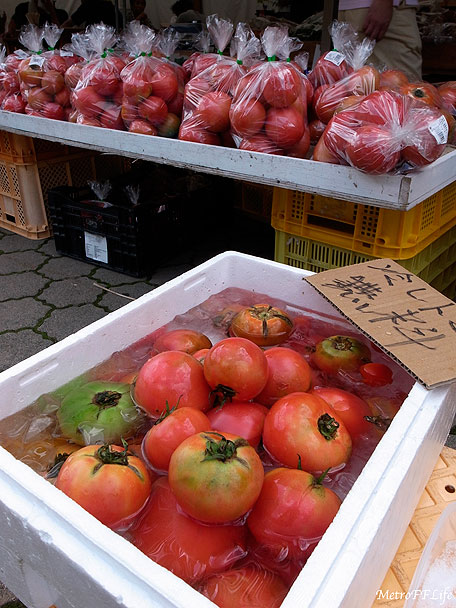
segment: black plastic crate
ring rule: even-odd
[[[181,252],[187,244],[188,227],[192,220],[191,208],[185,195],[178,193],[168,196],[161,194],[156,198],[141,197],[138,204],[132,205],[122,189],[116,188],[108,203],[95,200],[93,192],[87,188],[59,187],[49,191],[48,198],[49,212],[57,251],[62,254],[136,277],[147,277],[165,260],[171,255]]]

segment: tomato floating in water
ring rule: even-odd
[[[288,394],[295,392],[304,392],[308,391],[311,385],[311,368],[302,355],[292,349],[283,347],[273,347],[264,352],[268,363],[269,373],[268,379],[264,388],[260,394],[256,397],[257,401],[267,406],[271,406],[274,402]]]
[[[100,521],[114,530],[121,530],[126,528],[139,513],[145,505],[149,497],[152,483],[145,462],[128,452],[128,447],[125,442],[123,447],[106,444],[102,446],[98,445],[87,446],[72,453],[63,464],[59,472],[55,486],[66,494]]]
[[[339,370],[348,371],[357,371],[363,363],[369,362],[371,357],[369,348],[357,339],[353,337],[340,335],[336,335],[324,339],[317,344],[312,359],[314,364],[321,370],[331,374],[336,374]]]
[[[260,346],[271,346],[279,344],[285,341],[293,330],[293,323],[289,316],[279,308],[266,304],[262,303],[247,307],[242,310],[232,319],[230,331],[234,336],[246,338]]]
[[[384,364],[380,363],[368,363],[361,366],[359,371],[360,371],[364,383],[370,386],[384,386],[392,383],[393,375],[392,371],[389,367]]]
[[[262,486],[264,475],[263,465],[255,449],[243,438],[227,433],[222,434],[212,431],[195,434],[183,441],[172,454],[169,465],[168,476],[169,483],[178,503],[185,512],[196,519],[206,523],[215,524],[232,522],[238,520],[250,510],[258,497]]]
[[[259,403],[250,402],[236,402],[225,404],[221,407],[217,407],[213,408],[207,412],[207,417],[210,422],[210,429],[223,433],[227,432],[241,437],[245,439],[255,448],[259,445],[261,439],[264,422],[268,409]]]
[[[197,351],[204,348],[211,348],[212,344],[208,337],[202,333],[191,329],[177,329],[162,333],[155,341],[153,347],[155,351],[160,352],[168,351],[172,350],[186,352],[190,354],[194,354]]]
[[[338,388],[318,386],[312,390],[312,394],[316,394],[327,402],[337,413],[347,428],[353,441],[364,433],[369,433],[372,429],[372,424],[367,421],[365,417],[372,417],[372,411],[368,405],[364,400],[350,392]]]

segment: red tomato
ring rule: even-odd
[[[157,128],[147,121],[139,119],[134,119],[130,124],[128,128],[129,132],[142,134],[147,135],[156,136],[158,133]]]
[[[287,149],[287,154],[289,157],[302,158],[306,158],[308,152],[310,147],[310,135],[309,128],[305,127],[304,133],[301,139],[293,146]]]
[[[152,85],[150,81],[152,76],[152,70],[146,68],[143,65],[141,70],[133,68],[134,64],[133,62],[126,70],[122,72],[123,88],[123,92],[124,96],[137,101],[147,98],[152,94]],[[131,65],[131,71],[129,70]]]
[[[400,142],[395,139],[391,130],[375,125],[363,125],[356,130],[356,134],[354,138],[346,144],[345,151],[347,158],[351,165],[362,171],[373,174],[382,174],[390,172],[398,165],[400,158]]]
[[[161,334],[155,341],[153,347],[155,351],[162,352],[172,350],[186,352],[190,354],[194,354],[197,351],[204,348],[211,349],[212,344],[208,337],[200,332],[190,329],[176,329]]]
[[[148,471],[142,460],[130,454],[125,443],[125,448],[112,445],[93,445],[84,447],[72,453],[62,465],[55,484],[57,487],[104,524],[115,530],[125,529],[135,516],[141,511],[149,497],[152,484]]]
[[[456,115],[456,81],[450,81],[452,82],[445,83],[438,88],[439,93],[443,99],[444,105],[447,109],[452,115]]]
[[[57,103],[50,102],[45,104],[41,111],[41,115],[46,118],[57,120],[64,120],[65,116],[64,110],[63,110],[62,106]]]
[[[124,123],[121,114],[121,107],[114,103],[109,103],[105,102],[103,110],[99,117],[101,124],[104,128],[119,130],[124,130]]]
[[[276,108],[272,107],[268,111],[266,116],[265,129],[267,136],[278,146],[286,149],[291,147],[298,143],[304,134],[305,127],[303,117],[300,113],[293,108]]]
[[[20,88],[19,81],[17,74],[13,73],[6,73],[3,80],[3,84],[4,90],[8,93],[12,93],[19,92]]]
[[[171,101],[177,94],[179,85],[178,80],[171,66],[164,64],[157,69],[149,82],[152,86],[152,93],[166,102]]]
[[[202,348],[204,349],[200,349],[191,355],[201,363],[203,363],[207,353],[208,353],[210,349],[208,348]]]
[[[268,304],[259,303],[242,309],[233,319],[230,326],[230,332],[236,336],[246,338],[260,346],[268,346],[280,344],[286,340],[293,330],[293,322],[284,311]]]
[[[323,135],[318,141],[314,149],[312,157],[314,161],[331,163],[336,164],[340,164],[340,157],[329,150],[325,143]]]
[[[442,99],[438,90],[435,86],[429,83],[409,83],[400,87],[400,92],[404,95],[411,97],[415,101],[427,105],[437,107],[442,107]]]
[[[187,124],[184,121],[181,125],[179,131],[179,138],[180,140],[206,144],[211,145],[220,145],[221,141],[219,135],[206,130],[200,127],[195,126],[190,120]]]
[[[283,155],[286,153],[279,148],[269,139],[265,135],[257,134],[247,138],[243,138],[239,146],[239,149],[244,150],[269,154],[278,155]]]
[[[30,86],[41,86],[41,78],[43,77],[44,73],[43,69],[37,66],[30,66],[30,58],[22,60],[19,66],[18,74],[20,81]]]
[[[220,391],[225,397],[239,401],[245,401],[255,398],[265,386],[269,372],[266,358],[262,349],[249,340],[239,337],[230,337],[219,342],[212,347],[207,354],[204,363],[204,377],[213,391]]]
[[[197,360],[187,353],[179,351],[165,351],[154,356],[145,363],[139,372],[134,391],[136,403],[152,417],[158,417],[166,410],[166,406],[173,407],[192,407],[204,411],[208,410],[210,406],[210,388],[205,379],[202,366]]]
[[[320,539],[334,518],[342,502],[333,491],[323,486],[320,481],[307,472],[297,469],[279,468],[268,472],[265,476],[262,491],[247,520],[248,527],[257,541],[270,548],[282,557],[299,558]]]
[[[202,72],[206,70],[206,69],[214,64],[219,60],[217,54],[213,53],[202,53],[195,58],[193,63],[191,77],[192,79]]]
[[[97,118],[101,112],[103,107],[104,99],[96,90],[95,87],[89,86],[74,90],[73,103],[76,109],[86,118]]]
[[[63,74],[57,71],[50,70],[44,73],[41,82],[41,86],[48,94],[54,95],[58,93],[63,89],[65,85],[64,80]]]
[[[181,117],[182,113],[184,101],[184,96],[182,92],[178,92],[167,104],[169,113],[177,116],[175,117]]]
[[[419,107],[411,108],[406,117],[406,123],[403,127],[408,130],[410,134],[411,143],[402,149],[402,158],[411,164],[417,167],[426,166],[441,156],[446,146],[446,142],[448,137],[448,125],[441,111],[437,108],[427,107]],[[431,127],[436,124],[440,126],[436,129],[441,133],[442,139],[436,136]],[[443,120],[443,124],[439,123]]]
[[[185,109],[192,110],[196,108],[202,96],[209,92],[210,92],[210,85],[208,81],[202,78],[194,78],[188,82],[185,86],[184,93],[184,105]]]
[[[64,75],[68,67],[67,63],[64,58],[57,54],[53,54],[47,57],[46,62],[46,69],[56,71]]]
[[[203,96],[198,104],[195,116],[201,121],[201,126],[213,132],[222,132],[227,130],[230,124],[229,117],[229,112],[231,104],[231,97],[227,94],[220,91],[213,91]]]
[[[373,427],[365,418],[365,416],[372,416],[372,412],[368,405],[364,400],[349,392],[338,388],[318,386],[312,389],[312,394],[316,394],[329,404],[342,420],[350,434],[353,440],[358,438],[361,434],[369,432]]]
[[[67,87],[71,89],[75,89],[81,77],[82,67],[82,63],[76,63],[69,67],[64,76],[64,80]]]
[[[204,582],[200,592],[221,608],[279,608],[288,592],[288,588],[279,576],[254,564],[244,566],[214,575]]]
[[[167,478],[161,477],[153,485],[149,501],[140,519],[129,532],[129,538],[134,545],[153,560],[169,570],[189,584],[193,584],[215,573],[227,570],[235,563],[246,555],[246,540],[245,526],[235,525],[213,526],[200,523],[182,513],[171,490]]]
[[[169,483],[178,503],[184,511],[192,517],[202,522],[214,524],[226,523],[238,520],[250,510],[260,494],[264,476],[263,465],[255,449],[243,438],[227,433],[222,434],[213,431],[197,433],[186,439],[174,450],[169,463],[168,476]]]
[[[27,102],[30,107],[35,110],[40,111],[44,108],[45,104],[52,102],[53,97],[40,87],[35,87],[30,89],[27,96]]]
[[[265,448],[274,459],[286,466],[297,468],[300,460],[304,469],[311,472],[320,471],[339,466],[346,463],[350,457],[352,444],[350,436],[340,416],[321,398],[312,394],[301,392],[294,392],[276,401],[266,417],[263,432],[263,443]]]
[[[256,398],[259,403],[269,406],[282,397],[293,392],[305,392],[309,390],[311,383],[311,370],[308,364],[302,356],[297,352],[288,348],[275,347],[265,351],[265,356],[268,362],[269,376],[266,384],[263,390]]]
[[[138,108],[138,112],[141,117],[149,121],[153,125],[157,127],[166,120],[168,113],[168,109],[165,103],[161,97],[154,96],[150,96],[139,104]]]
[[[312,359],[316,366],[320,369],[330,374],[337,373],[338,370],[351,371],[356,371],[363,363],[371,361],[370,350],[366,345],[355,338],[348,336],[337,335],[326,338],[317,343]]]
[[[282,63],[271,62],[268,70],[265,74],[263,93],[266,102],[273,107],[278,108],[283,108],[289,106],[304,92],[302,78],[297,70],[292,66]]]
[[[394,89],[398,90],[402,86],[407,85],[409,81],[405,73],[400,70],[389,69],[380,73],[380,79],[379,84],[380,88]]]
[[[383,364],[379,363],[368,363],[361,366],[359,370],[363,378],[363,382],[371,386],[382,386],[386,385],[391,384],[393,378],[393,374],[391,369],[387,366]]]
[[[207,412],[207,417],[210,422],[210,429],[224,433],[228,433],[239,436],[245,439],[255,448],[259,445],[263,429],[265,417],[269,410],[264,406],[254,402],[235,402],[218,407],[213,408]]]
[[[231,106],[230,115],[229,115],[233,131],[241,137],[248,138],[260,132],[264,124],[266,116],[266,111],[264,105],[253,98],[251,99],[242,100]]]
[[[54,96],[54,101],[64,107],[70,105],[70,92],[68,88],[64,87],[63,89]]]
[[[90,85],[94,87],[99,94],[105,97],[108,97],[114,94],[118,89],[120,78],[119,72],[116,66],[109,60],[98,66],[91,72],[90,79]]]
[[[325,84],[331,84],[345,78],[348,74],[352,72],[352,69],[344,59],[340,62],[329,59],[333,57],[331,53],[327,59],[328,52],[324,52],[318,59],[311,73],[311,79],[314,86],[319,86]]]
[[[193,408],[185,407],[169,410],[160,417],[146,434],[143,440],[142,447],[142,451],[148,462],[154,469],[163,472],[168,470],[169,462],[172,454],[184,439],[202,431],[207,431],[211,429],[211,424],[208,418],[202,411]]]
[[[176,114],[174,114],[170,111],[167,116],[165,120],[158,128],[158,134],[162,137],[172,138],[176,138],[178,134],[180,124],[180,120]]]
[[[310,140],[312,144],[316,144],[322,135],[325,129],[326,125],[321,121],[317,119],[310,122],[309,124]]]

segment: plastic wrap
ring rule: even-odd
[[[109,195],[112,189],[112,183],[108,180],[104,182],[99,182],[92,180],[87,182],[90,188],[96,196],[99,201],[106,202]]]
[[[34,25],[29,25],[23,28],[19,36],[19,42],[25,47],[27,56],[22,59],[18,67],[18,74],[20,86],[20,91],[22,98],[25,103],[24,110],[28,113],[33,113],[28,103],[29,92],[34,89],[37,91],[41,89],[41,83],[44,72],[44,68],[45,58],[42,54],[44,49],[42,44],[43,40],[43,29]],[[47,96],[43,95],[42,106],[47,100]]]
[[[123,84],[122,117],[126,128],[131,132],[149,135],[159,135],[167,137],[175,137],[178,131],[183,100],[183,71],[178,65],[166,58],[162,59],[152,56],[152,47],[156,39],[155,33],[149,28],[136,21],[130,23],[124,36],[124,45],[136,58],[127,65],[122,71],[121,76]],[[163,52],[172,54],[176,48],[177,40],[168,29],[162,34],[159,44]]]
[[[72,104],[77,112],[76,122],[87,125],[98,126],[119,130],[124,130],[124,123],[121,116],[121,109],[123,93],[120,74],[125,65],[125,61],[115,53],[114,48],[118,40],[114,28],[103,24],[90,25],[86,30],[88,50],[93,52],[94,56],[82,69],[80,79],[73,92],[72,99]]]
[[[18,72],[20,63],[28,56],[26,52],[22,50],[18,50],[11,54],[7,55],[5,47],[2,47],[2,57],[0,60],[0,108],[4,110],[11,111],[18,113],[24,113],[26,104],[20,91],[20,84]]]
[[[410,98],[394,91],[375,91],[350,108],[335,115],[328,124],[322,138],[329,153],[337,157],[342,164],[349,164],[367,173],[380,174],[424,166],[436,160],[444,151],[448,138],[448,124],[444,115],[438,108],[417,104]]]
[[[62,47],[62,52],[70,54],[80,59],[76,62],[69,66],[64,75],[65,84],[71,92],[75,89],[81,77],[83,67],[93,58],[93,51],[88,46],[88,36],[84,33],[73,33],[71,37],[71,42]]]
[[[211,44],[210,33],[206,30],[202,30],[198,35],[197,39],[194,46],[196,50],[188,59],[186,59],[182,66],[185,71],[187,80],[197,75],[199,72],[204,70],[208,65],[204,66],[204,58],[198,59],[200,55],[206,56],[210,51]],[[209,63],[213,63],[211,59]]]
[[[351,66],[347,61],[346,53],[347,49],[351,44],[358,39],[358,35],[352,25],[348,23],[335,20],[328,29],[333,43],[333,50],[323,53],[318,59],[313,69],[309,74],[309,78],[315,89],[326,84],[332,84],[346,77],[353,71]]]
[[[354,70],[347,76],[341,80],[330,85],[324,85],[317,90],[314,96],[313,103],[313,107],[316,117],[324,123],[328,123],[335,112],[342,110],[356,102],[358,97],[363,97],[378,89],[380,80],[379,72],[374,68],[365,64],[372,52],[376,41],[366,38],[360,43],[356,42],[347,46],[346,51],[346,56]]]
[[[231,43],[231,56],[215,55],[215,60],[203,71],[188,82],[185,88],[183,121],[179,133],[179,139],[201,143],[207,143],[218,145],[234,146],[230,133],[230,110],[233,97],[239,81],[247,72],[247,66],[259,57],[260,43],[248,26],[240,22]],[[225,21],[217,20],[218,30],[214,33],[216,44],[220,47],[229,39],[228,35],[232,28],[232,23]],[[221,39],[216,39],[218,33]]]
[[[244,76],[238,82],[230,112],[230,117],[233,137],[239,149],[274,154],[280,154],[304,158],[309,150],[310,138],[307,122],[307,102],[305,76],[291,62],[277,60],[279,56],[288,56],[289,38],[287,28],[271,26],[264,30],[261,41],[268,60],[256,65]]]

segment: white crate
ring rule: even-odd
[[[216,606],[170,572],[154,563],[127,541],[108,529],[28,467],[0,447],[0,579],[30,608],[47,608],[53,603],[59,608],[172,608],[203,608]],[[396,417],[343,503],[337,515],[283,602],[282,608],[365,608],[371,605],[447,436],[454,414],[456,399],[456,385],[428,391],[416,383]],[[335,310],[302,279],[309,272],[242,254],[227,252],[212,259],[82,330],[0,374],[1,417],[20,410],[41,395],[60,386],[184,312],[229,286],[257,291],[294,304],[298,307],[316,309],[339,318]]]

